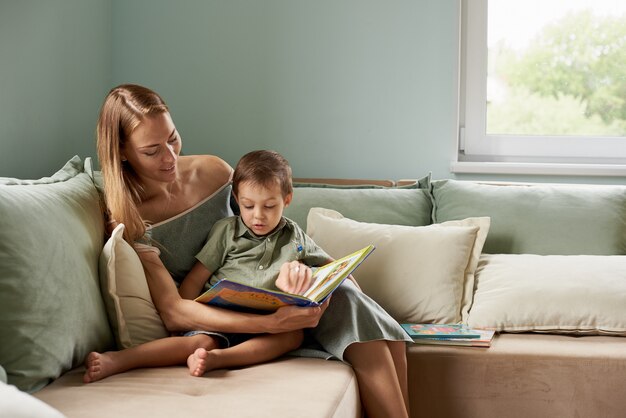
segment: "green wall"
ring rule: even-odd
[[[215,1],[122,0],[114,2],[114,82],[140,82],[158,90],[170,105],[174,119],[183,137],[183,149],[188,153],[215,153],[234,165],[241,155],[252,149],[271,148],[283,153],[291,162],[296,176],[393,178],[422,176],[430,170],[437,177],[448,176],[454,122],[455,86],[456,1],[273,0]]]
[[[52,174],[74,155],[95,156],[94,130],[100,103],[111,82],[111,1],[101,0],[0,0],[0,177],[36,178]]]
[[[285,154],[299,177],[415,178],[431,172],[434,178],[456,177],[448,171],[454,149],[456,98],[456,65],[459,0],[0,0],[0,176],[37,177],[50,174],[72,155],[95,156],[94,129],[98,110],[105,93],[116,84],[134,82],[156,89],[169,104],[187,154],[213,153],[233,164],[249,149],[270,148]],[[621,183],[623,178],[532,177],[463,175],[456,178],[532,181]]]

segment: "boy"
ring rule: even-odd
[[[284,157],[273,151],[255,151],[245,155],[236,166],[233,177],[233,194],[240,207],[241,215],[222,219],[215,224],[204,247],[196,257],[198,261],[180,285],[179,292],[182,298],[193,299],[199,295],[208,279],[212,285],[223,277],[249,279],[251,284],[258,287],[272,288],[298,294],[307,290],[311,283],[311,269],[306,265],[321,265],[331,261],[330,257],[321,249],[292,221],[282,216],[284,208],[290,204],[293,195],[290,165]],[[179,364],[182,354],[187,355],[187,365],[192,376],[200,376],[213,369],[245,366],[269,361],[299,347],[303,340],[303,330],[276,334],[221,334],[212,332],[192,331],[181,337],[168,337],[116,352],[90,353],[86,360],[85,382],[89,383],[133,368],[162,366]],[[217,334],[226,341],[226,348],[216,348],[214,338]]]

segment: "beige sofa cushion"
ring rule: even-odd
[[[551,256],[498,254],[482,256],[476,273],[476,288],[473,305],[470,311],[468,322],[470,326],[512,332],[529,331],[559,333],[626,335],[626,256]]]
[[[473,275],[489,226],[489,218],[476,218],[448,223],[417,227],[358,222],[344,217],[333,209],[311,208],[307,222],[309,235],[334,258],[357,250],[369,244],[375,245],[376,249],[356,271],[354,275],[361,288],[399,322],[430,323],[456,323],[462,321],[462,315],[471,303],[471,290],[473,286]]]
[[[136,252],[123,238],[124,224],[119,224],[113,231],[109,239],[104,246],[100,258],[100,281],[102,293],[109,319],[119,348],[129,348],[150,341],[165,337],[169,335],[152,301],[142,264]]]
[[[276,361],[239,369],[227,370],[214,370],[201,377],[191,377],[186,367],[174,367],[133,370],[89,384],[82,384],[82,368],[72,371],[34,395],[70,417],[109,418],[134,418],[140,416],[154,418],[189,417],[244,417],[267,418],[281,417],[316,418],[357,418],[361,416],[360,402],[355,375],[351,367],[342,362],[308,358],[287,357]]]

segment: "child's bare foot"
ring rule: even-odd
[[[109,376],[115,373],[114,363],[109,353],[104,353],[92,352],[86,357],[85,364],[86,370],[82,380],[86,383],[91,383]]]
[[[188,367],[191,375],[197,377],[202,376],[206,372],[212,370],[208,366],[208,362],[209,352],[204,348],[198,348],[188,357],[187,362]]]

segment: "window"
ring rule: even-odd
[[[626,176],[626,3],[622,0],[461,0],[461,56],[458,158],[452,167],[452,172]]]

